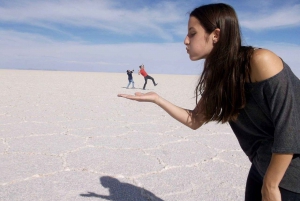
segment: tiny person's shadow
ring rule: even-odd
[[[111,195],[100,195],[93,192],[89,192],[86,194],[80,194],[80,196],[87,197],[93,197],[100,198],[108,200],[117,201],[150,201],[148,200],[155,201],[163,201],[163,200],[159,198],[149,191],[145,190],[144,188],[138,187],[128,183],[123,183],[118,180],[115,178],[108,176],[104,176],[100,178],[100,182],[103,187],[109,189],[109,194]]]
[[[129,87],[130,88],[124,87],[122,87],[120,88],[129,89],[142,90],[144,89],[142,88],[137,87],[133,88]],[[150,89],[146,89],[144,90],[148,90]]]

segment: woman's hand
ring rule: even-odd
[[[155,92],[151,92],[145,93],[137,92],[133,95],[125,94],[118,94],[118,97],[121,97],[141,102],[150,102],[157,103],[159,98],[160,98],[159,95],[158,96]]]
[[[154,103],[166,111],[169,115],[183,124],[189,127],[189,128],[196,129],[203,125],[204,123],[202,114],[198,115],[193,115],[193,111],[179,107],[164,99],[154,92],[142,93],[138,92],[133,95],[125,94],[118,94],[118,97],[122,97],[128,99],[137,101],[142,102],[150,102]]]
[[[281,198],[281,194],[279,188],[280,187],[277,187],[269,188],[264,185],[263,185],[262,189],[261,193],[262,191],[262,201],[282,201]]]

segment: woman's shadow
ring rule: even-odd
[[[118,201],[150,201],[148,200],[155,201],[163,201],[163,200],[159,198],[149,191],[148,191],[143,188],[138,187],[128,183],[123,183],[118,180],[115,178],[108,176],[104,176],[100,178],[100,182],[103,187],[108,188],[109,188],[109,191],[110,195],[101,195],[91,192],[86,193],[88,194],[80,194],[80,196],[87,197],[93,197],[102,198],[107,200]]]

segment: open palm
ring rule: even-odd
[[[118,94],[118,97],[121,97],[141,102],[151,102],[155,103],[158,100],[159,96],[154,92],[150,92],[146,93],[137,92],[133,95],[127,94]]]

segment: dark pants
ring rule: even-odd
[[[148,75],[144,77],[145,81],[143,88],[144,90],[147,84],[147,80],[150,79],[152,80],[154,87],[156,85],[154,79],[150,76]]]
[[[245,194],[245,201],[261,201],[262,199],[261,190],[263,183],[263,178],[256,169],[253,164],[250,169],[249,174],[247,180]],[[282,188],[279,188],[281,193],[282,201],[299,201],[300,199],[300,195],[299,193],[295,193]]]

